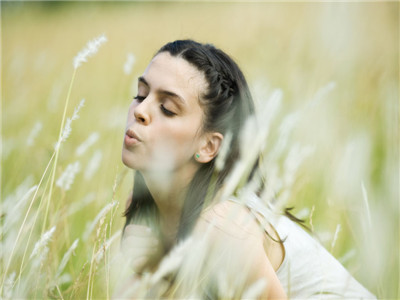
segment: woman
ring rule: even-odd
[[[259,203],[255,194],[249,194],[244,206],[233,198],[226,199],[226,179],[233,169],[240,156],[241,143],[240,134],[246,122],[254,113],[254,105],[245,78],[236,63],[226,54],[212,45],[183,40],[166,44],[157,53],[138,81],[138,93],[130,106],[122,154],[123,164],[135,170],[134,189],[125,213],[127,219],[124,231],[123,249],[133,261],[133,268],[138,277],[144,271],[155,271],[163,257],[179,242],[191,236],[198,240],[207,235],[206,258],[198,268],[206,271],[205,283],[195,295],[211,298],[221,296],[222,283],[231,288],[238,288],[229,296],[241,298],[249,287],[259,288],[258,297],[271,299],[275,298],[323,296],[356,297],[374,297],[345,272],[327,252],[323,254],[323,260],[329,260],[332,273],[346,275],[346,279],[335,277],[334,287],[325,285],[329,280],[308,276],[302,279],[300,275],[310,272],[308,268],[300,270],[295,263],[295,236],[299,236],[319,252],[320,246],[287,218],[282,219],[271,216],[268,211],[258,208]],[[247,182],[256,177],[258,160],[254,159],[244,173]],[[225,151],[223,163],[215,164],[223,143]],[[287,279],[292,264],[298,274],[292,274],[293,281]],[[180,287],[184,286],[185,276],[178,275],[171,282],[179,278]],[[185,296],[175,288],[173,295]],[[302,257],[302,267],[306,266]]]

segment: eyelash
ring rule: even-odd
[[[137,95],[137,96],[134,97],[134,99],[140,101],[138,102],[142,102],[145,98],[145,97]]]
[[[176,114],[165,108],[163,104],[161,104],[160,107],[162,112],[167,116],[171,117],[176,115]]]
[[[171,117],[176,115],[177,114],[165,108],[165,107],[162,103],[160,106],[161,111],[166,115],[166,116]],[[138,95],[134,97],[134,99],[139,101],[140,102],[144,101],[146,97],[140,96]]]

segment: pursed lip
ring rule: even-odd
[[[141,142],[142,141],[138,135],[131,129],[128,129],[125,134],[124,143],[127,146],[133,146]]]
[[[126,135],[131,138],[133,138],[139,141],[141,141],[141,140],[138,136],[132,129],[128,129],[126,132]]]

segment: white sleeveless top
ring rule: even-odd
[[[376,299],[376,297],[367,290],[356,280],[351,275],[324,247],[297,224],[286,217],[274,214],[264,205],[255,194],[246,203],[249,208],[263,216],[275,229],[282,240],[285,251],[285,256],[283,261],[276,273],[289,299]]]

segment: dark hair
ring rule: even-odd
[[[204,111],[203,132],[215,131],[224,135],[230,132],[232,136],[223,169],[215,173],[215,159],[207,163],[201,165],[190,184],[183,207],[179,225],[177,238],[182,239],[190,233],[203,207],[208,191],[213,187],[212,195],[220,188],[224,180],[239,157],[239,134],[247,119],[254,114],[254,103],[244,76],[238,66],[227,54],[210,44],[203,44],[190,40],[177,40],[163,46],[156,54],[167,52],[172,56],[184,59],[204,74],[209,87],[199,96],[200,104]],[[148,190],[143,178],[140,172],[135,172],[134,183],[134,189],[131,203],[125,212],[127,225],[133,219],[139,219],[148,213],[157,213],[156,205]]]

